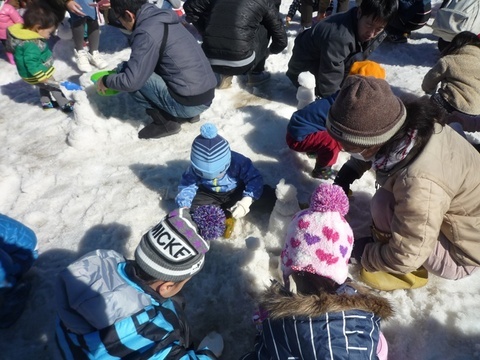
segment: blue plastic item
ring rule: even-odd
[[[78,90],[83,90],[83,87],[78,84],[68,81],[64,81],[60,83],[60,84],[68,90],[73,90],[71,91]]]

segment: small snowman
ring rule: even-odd
[[[298,102],[297,105],[297,109],[299,110],[303,108],[315,100],[315,93],[314,89],[316,84],[314,75],[309,72],[302,72],[298,77],[298,81],[300,85],[297,91],[296,97]]]

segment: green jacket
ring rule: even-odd
[[[8,48],[12,50],[19,75],[30,84],[37,84],[46,80],[52,77],[54,70],[52,53],[47,44],[47,40],[35,32],[24,28],[22,24],[16,24],[9,27],[7,36]]]

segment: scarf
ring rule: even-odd
[[[416,143],[418,132],[416,129],[410,129],[407,134],[398,144],[394,151],[391,151],[390,153],[377,157],[377,155],[372,163],[372,169],[375,171],[381,170],[379,171],[387,172],[400,162],[405,159]]]

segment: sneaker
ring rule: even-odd
[[[336,175],[337,175],[338,171],[332,169],[331,167],[327,166],[323,167],[319,167],[315,166],[315,167],[311,173],[311,175],[313,178],[325,180],[331,180],[335,179]]]
[[[99,69],[103,69],[107,67],[108,65],[108,63],[104,60],[102,55],[97,51],[93,51],[93,53],[87,53],[89,63],[93,65]]]
[[[220,80],[218,83],[216,88],[219,89],[225,89],[229,88],[232,84],[233,76],[224,75],[220,75]]]
[[[54,103],[50,101],[48,102],[40,104],[42,105],[43,110],[47,110],[55,108],[54,104],[52,104]]]
[[[392,43],[407,43],[408,39],[408,33],[404,33],[402,34],[390,34],[386,36],[387,41],[391,42]]]
[[[269,80],[271,76],[269,72],[265,71],[263,71],[259,73],[252,73],[248,74],[248,79],[247,84],[250,86],[256,86],[264,83]]]
[[[82,50],[78,51],[74,50],[75,54],[75,60],[80,71],[84,72],[88,72],[92,71],[92,68],[90,64],[89,59],[88,53],[86,50]]]
[[[62,106],[61,108],[62,112],[66,113],[70,113],[73,112],[74,102],[75,101],[69,101],[69,102]]]

